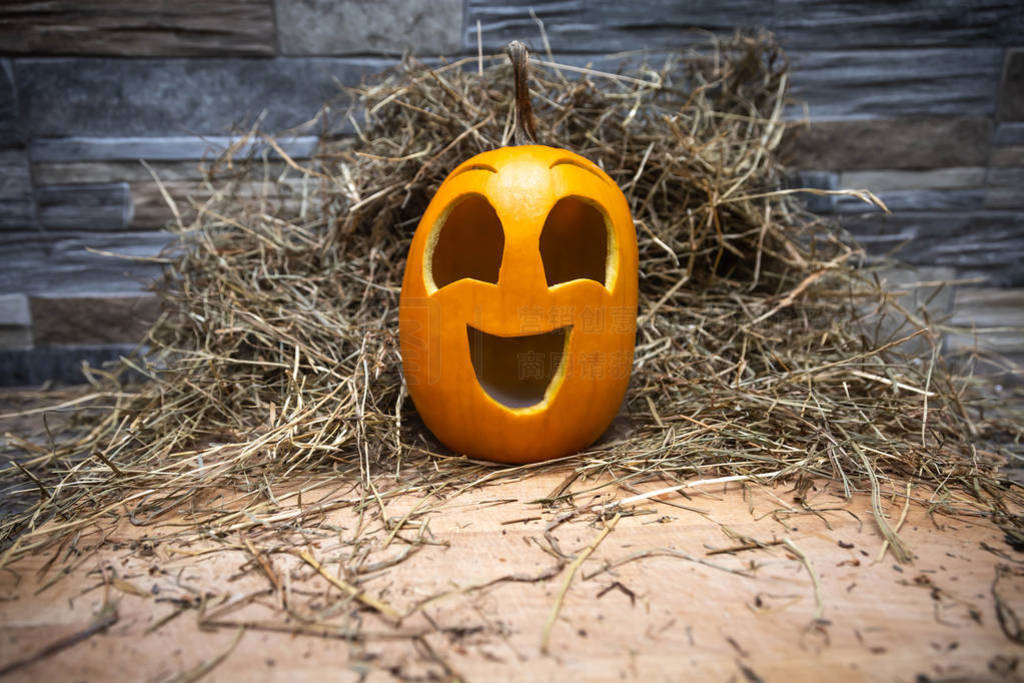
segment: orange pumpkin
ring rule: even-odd
[[[423,215],[409,248],[400,301],[400,341],[407,388],[423,421],[439,439],[456,452],[497,461],[523,463],[568,455],[592,444],[610,424],[620,406],[628,384],[634,348],[637,301],[637,239],[627,201],[610,177],[592,162],[569,151],[538,145],[519,145],[488,151],[463,162],[445,179]]]

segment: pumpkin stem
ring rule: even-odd
[[[536,129],[528,87],[528,67],[529,55],[526,45],[519,41],[511,41],[505,49],[510,59],[513,69],[514,95],[514,116],[513,143],[517,145],[536,144]]]

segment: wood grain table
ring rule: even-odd
[[[951,519],[911,503],[901,533],[914,559],[900,566],[883,547],[866,495],[844,500],[836,486],[818,482],[800,503],[793,491],[779,487],[720,485],[640,501],[618,519],[584,514],[557,524],[566,509],[533,503],[559,485],[566,472],[552,472],[474,488],[444,500],[406,495],[385,501],[377,519],[338,508],[293,529],[306,536],[305,559],[281,546],[255,522],[244,529],[183,542],[188,516],[164,518],[141,528],[123,522],[103,531],[86,531],[53,563],[54,549],[19,559],[0,574],[0,667],[28,658],[7,680],[198,680],[238,681],[395,679],[530,680],[938,681],[1017,680],[1024,670],[1021,621],[1024,617],[1024,555],[1006,544],[1002,534],[982,518]],[[572,483],[572,505],[585,508],[626,494],[581,480]],[[336,560],[360,551],[367,563],[354,599]],[[347,541],[382,519],[405,520],[388,544],[384,526],[364,547]],[[882,502],[893,525],[905,504],[896,496]]]

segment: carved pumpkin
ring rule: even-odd
[[[407,388],[423,421],[440,440],[456,452],[503,462],[530,462],[570,454],[592,444],[613,420],[627,388],[634,348],[637,295],[637,239],[626,199],[608,175],[590,161],[569,151],[538,145],[520,145],[488,151],[463,162],[445,179],[424,213],[412,241],[404,275],[400,305],[400,341]]]

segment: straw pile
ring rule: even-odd
[[[474,462],[444,451],[418,420],[402,386],[397,338],[397,304],[405,254],[418,218],[443,177],[464,158],[509,142],[511,131],[511,70],[502,55],[427,68],[411,59],[356,92],[358,106],[337,120],[325,109],[325,131],[355,125],[356,137],[325,135],[314,163],[303,165],[285,157],[236,158],[238,147],[211,164],[202,202],[179,201],[181,249],[167,257],[168,278],[157,287],[167,305],[148,337],[149,354],[93,374],[94,391],[75,402],[75,419],[55,442],[9,438],[6,448],[17,461],[2,471],[3,495],[22,504],[0,527],[6,560],[47,546],[93,523],[109,524],[127,509],[138,524],[189,506],[210,539],[239,528],[245,511],[266,508],[265,494],[328,479],[349,484],[345,499],[322,501],[315,512],[410,492],[437,493],[557,466],[629,491],[642,482],[676,483],[717,476],[789,482],[802,492],[819,476],[840,482],[845,491],[912,497],[950,515],[992,515],[1012,533],[1020,529],[1019,491],[1000,478],[1001,445],[1020,438],[1020,426],[981,417],[970,385],[950,373],[938,351],[939,337],[921,311],[903,310],[878,284],[858,248],[818,218],[804,211],[777,157],[789,82],[785,57],[769,35],[739,35],[618,76],[534,58],[531,85],[541,143],[569,148],[597,162],[617,181],[631,203],[640,245],[639,335],[633,380],[622,414],[608,434],[588,452],[554,463],[516,469]],[[311,520],[301,511],[263,518],[260,529]],[[877,522],[901,561],[907,555],[876,505]],[[235,506],[205,505],[209,493],[239,491]]]

